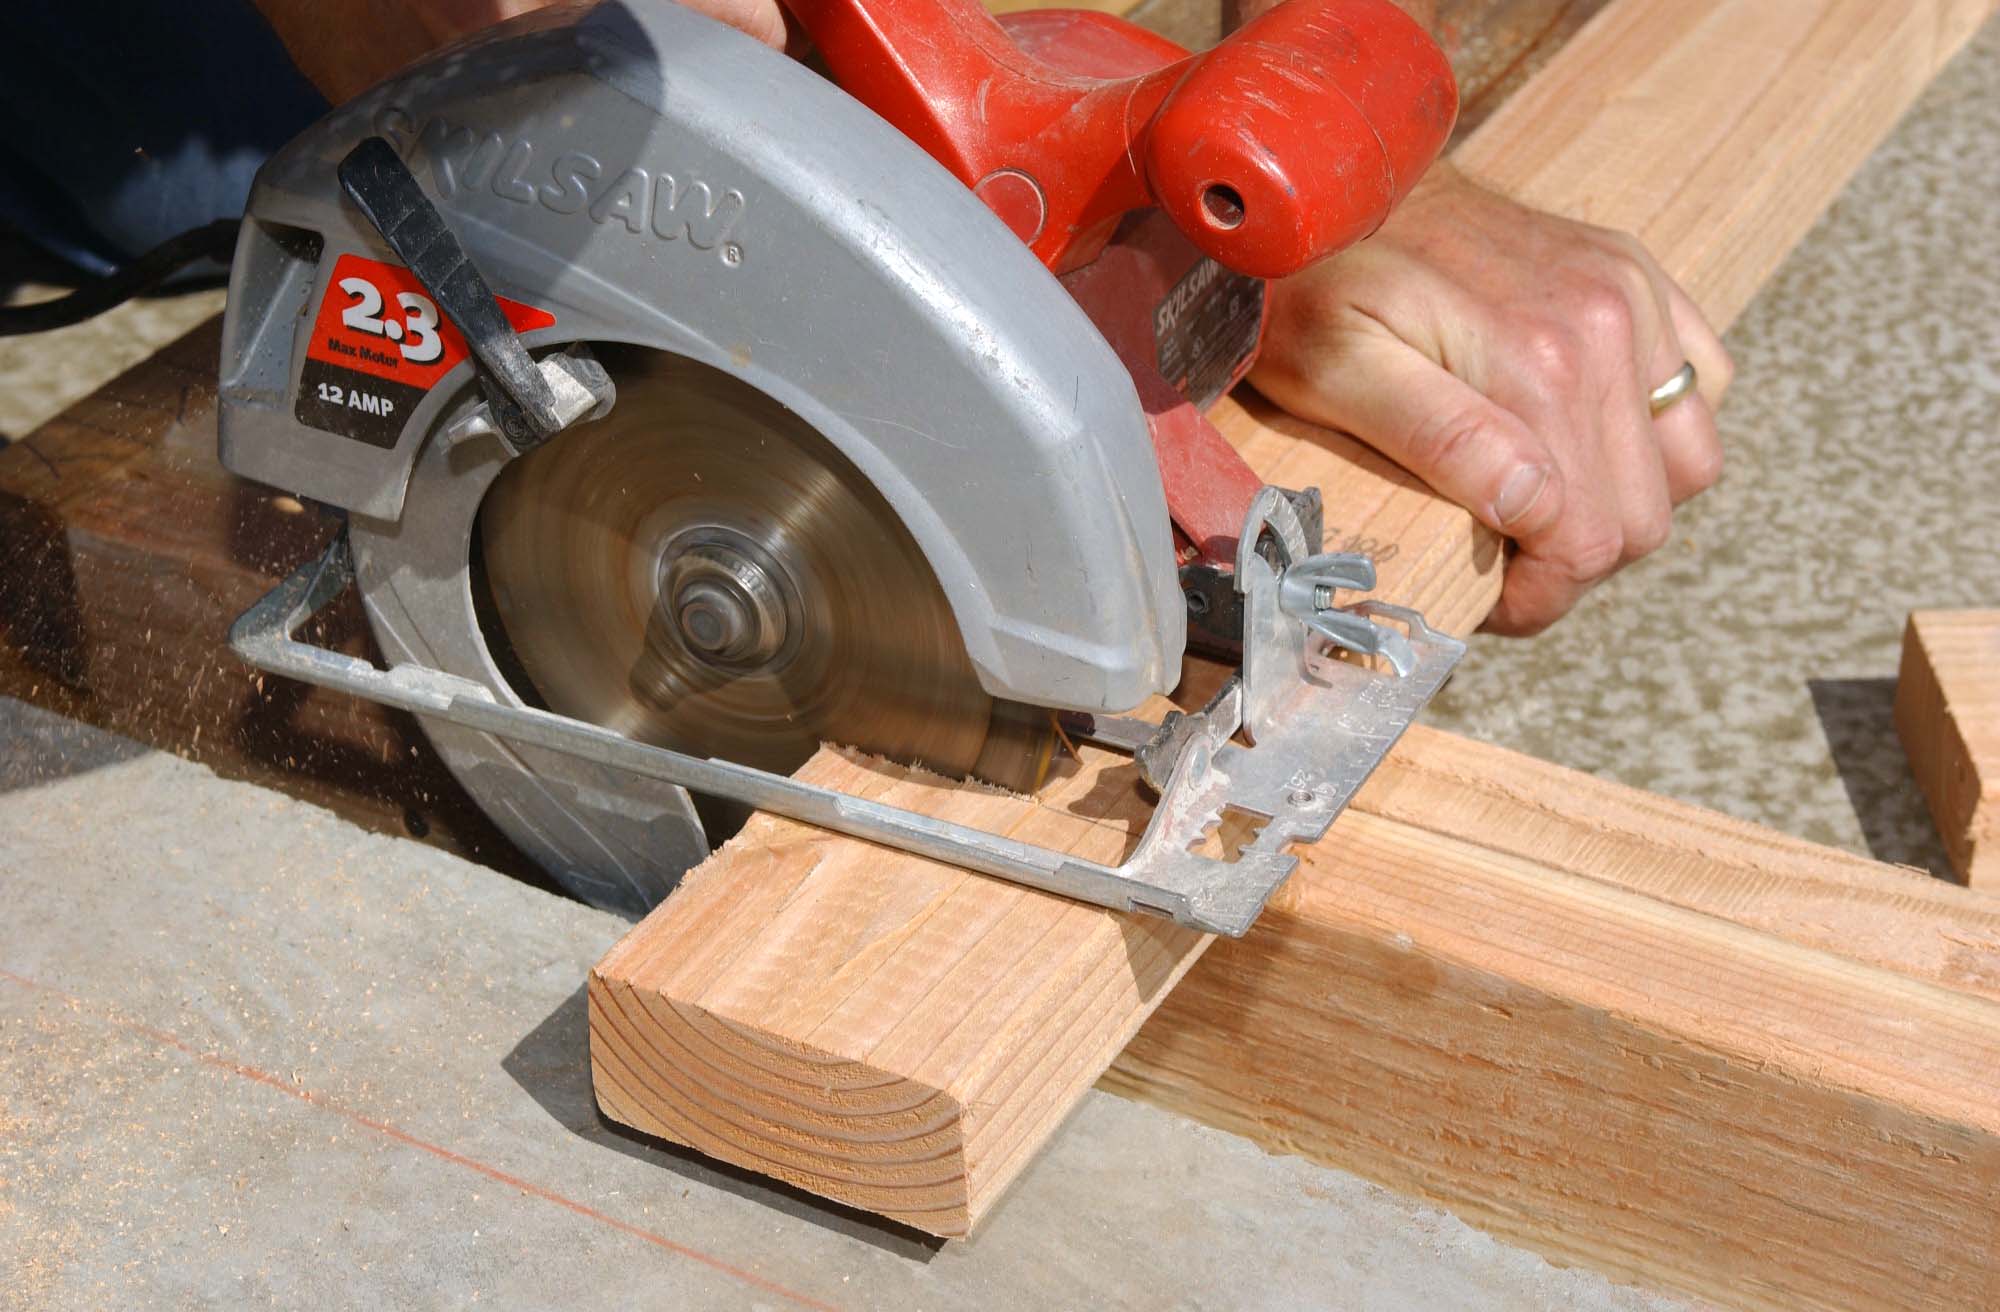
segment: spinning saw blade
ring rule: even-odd
[[[617,366],[618,403],[612,412],[511,463],[494,484],[479,515],[479,537],[498,635],[539,700],[556,712],[611,727],[633,739],[785,773],[799,767],[822,742],[841,743],[954,776],[974,776],[1020,791],[1032,790],[1048,767],[1055,729],[1048,711],[996,700],[981,689],[945,596],[913,538],[875,488],[805,421],[738,380],[691,362],[637,351]]]

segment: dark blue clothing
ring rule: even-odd
[[[188,228],[242,212],[255,171],[266,157],[323,114],[327,105],[294,66],[250,0],[32,0],[7,6],[0,32],[0,223],[87,272],[100,273]]]

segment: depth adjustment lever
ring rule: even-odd
[[[538,366],[506,318],[489,283],[393,147],[378,135],[361,140],[342,160],[336,172],[343,189],[467,341],[489,414],[455,435],[491,430],[517,456],[537,447],[579,419],[607,412],[615,393],[607,373],[585,353],[556,354]]]

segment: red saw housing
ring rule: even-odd
[[[971,188],[1066,285],[1130,368],[1152,432],[1168,506],[1187,560],[1227,567],[1259,479],[1201,413],[1254,364],[1265,315],[1262,280],[1287,276],[1372,234],[1441,151],[1456,119],[1457,91],[1447,58],[1420,26],[1389,0],[1286,0],[1199,55],[1117,17],[1092,11],[1040,10],[993,18],[974,0],[786,0],[840,85],[911,138]]]

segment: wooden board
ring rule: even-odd
[[[1453,65],[1460,92],[1459,136],[1470,133],[1563,47],[1608,0],[1435,0],[1433,31]],[[1190,49],[1206,49],[1219,41],[1239,4],[1232,0],[1141,0],[1124,11],[1126,17]],[[1404,6],[1421,11],[1425,5]]]
[[[1436,0],[1435,31],[1452,60],[1460,91],[1460,112],[1454,140],[1468,137],[1536,74],[1603,8],[1609,0]]]
[[[958,1233],[996,1199],[1025,1157],[985,1150],[990,1123],[1052,1125],[1085,1088],[1087,1063],[1053,1061],[1053,1051],[1093,1052],[1156,1005],[1165,967],[1132,965],[1127,987],[1100,990],[1098,1009],[1050,1010],[1071,958],[1012,945],[1004,977],[985,976],[964,965],[1032,893],[835,840],[809,848],[759,828],[713,860],[599,967],[592,986],[595,1058],[610,1115],[943,1233]],[[1884,7],[1852,0],[1789,3],[1619,1],[1607,9],[1458,152],[1460,162],[1493,185],[1559,211],[1642,231],[1699,301],[1726,323],[1986,9],[1956,2]],[[1314,917],[1342,906],[1302,877],[1268,929],[1198,965],[1119,1068],[1121,1085],[1287,1148],[1298,1147],[1406,1184],[1392,1146],[1374,1154],[1260,1112],[1257,1069],[1301,1070],[1289,1103],[1309,1107],[1321,1057],[1330,1077],[1343,1063],[1318,1027],[1286,1021],[1284,1000],[1323,991]],[[1217,420],[1269,481],[1328,489],[1329,544],[1383,549],[1382,592],[1457,630],[1474,626],[1492,602],[1500,560],[1494,542],[1465,515],[1349,442],[1240,401],[1223,406]],[[1307,861],[1331,882],[1359,832],[1378,845],[1384,886],[1448,854],[1468,896],[1427,907],[1459,944],[1473,944],[1485,904],[1501,895],[1476,843],[1377,817],[1338,828]],[[1641,887],[1607,898],[1567,884],[1569,932],[1610,945],[1707,922]],[[1493,1197],[1522,1210],[1509,1230],[1552,1251],[1628,1271],[1641,1267],[1584,1243],[1585,1210],[1553,1207],[1551,1178]],[[880,1125],[842,1119],[839,1100],[802,1075],[798,1064],[834,1072],[896,1106],[927,1108],[923,1145],[879,1163]],[[1692,879],[1714,914],[1745,903],[1813,896],[1763,870],[1702,861]],[[702,1080],[674,1036],[685,1026],[729,1033],[733,1074],[761,1091],[755,1100]],[[1388,901],[1379,917],[1341,926],[1355,952],[1398,956],[1421,923],[1414,905]],[[1106,759],[1091,755],[1057,790],[1121,816],[1133,805],[1131,783]],[[1368,1104],[1365,1082],[1336,1094],[1441,1137],[1480,1104],[1412,1101],[1391,1111]],[[1643,1018],[1663,1045],[1709,1044],[1699,1021],[1731,1000],[1722,991],[1683,1012]],[[898,1211],[883,1175],[934,1149],[941,1157],[920,1205]],[[1670,1208],[1660,1225],[1688,1237],[1670,1260],[1683,1287],[1706,1287],[1694,1218]],[[1539,979],[1550,1007],[1607,1015],[1581,973]],[[1624,985],[1643,994],[1677,957],[1671,942],[1623,955]],[[725,968],[697,979],[675,973],[652,942],[699,942]],[[1589,1162],[1560,1188],[1616,1208],[1620,1181]],[[1467,976],[1503,988],[1533,957],[1467,957]],[[864,1014],[795,1013],[787,1000],[830,992],[868,999]],[[1224,1023],[1254,979],[1275,999],[1254,1031]],[[733,908],[769,897],[811,911],[799,932]],[[1775,1013],[1744,1021],[1742,1061],[1760,1064],[1759,1034],[1781,1049]],[[1539,866],[1495,851],[1502,884],[1532,886]],[[990,797],[927,798],[953,817],[988,813]],[[1190,962],[1206,940],[1186,934],[1148,940]],[[987,1081],[994,1069],[1042,1072],[995,1098]],[[806,769],[813,778],[845,778],[853,763],[825,753]],[[1517,1105],[1463,1132],[1505,1139]],[[1638,121],[1644,150],[1614,147],[1611,126]],[[1105,922],[1094,943],[1131,932],[1129,919],[1078,909]],[[1586,1124],[1591,1112],[1554,1084],[1541,1091]],[[1469,1186],[1458,1192],[1424,1185],[1491,1221]],[[1923,950],[1952,955],[1952,912]],[[1815,890],[1845,858],[1808,859]],[[950,1034],[951,1052],[939,1057],[909,1035]],[[1866,901],[1843,904],[1843,924],[1864,924]],[[1170,1063],[1178,1034],[1202,1060]],[[1242,1055],[1241,1068],[1214,1065],[1222,1043]],[[1871,899],[1896,881],[1870,866]],[[1754,1177],[1727,1173],[1722,1188],[1756,1188]],[[1739,31],[1756,57],[1750,62],[1724,38]],[[1699,857],[1705,820],[1681,838]],[[659,1079],[625,1060],[643,1048]],[[1800,944],[1772,948],[1790,970]],[[1769,912],[1742,932],[1785,919]],[[737,981],[786,981],[766,991]]]
[[[2000,901],[1505,751],[1415,728],[1246,941],[1214,944],[1112,1066],[1104,1086],[1434,1198],[1499,1234],[1611,1273],[1751,1307],[1959,1307],[2000,1293],[1990,1194],[2000,1173]],[[927,1229],[951,1231],[991,1202],[1057,1109],[1049,1090],[1114,1041],[1106,1021],[1173,980],[1161,922],[1108,916],[1025,891],[961,915],[982,880],[928,863],[904,863],[787,821],[761,816],[730,857],[698,871],[681,894],[713,914],[669,918],[674,935],[634,933],[592,978],[593,1072],[607,1113]],[[1094,758],[1031,811],[1020,799],[987,797],[979,821],[1105,856],[1123,849],[1139,816],[1110,756]],[[962,790],[832,754],[817,763],[825,782],[963,818]],[[829,862],[847,865],[842,894],[867,893],[870,921],[832,915],[811,884]],[[923,1009],[888,1005],[921,980],[940,1001]],[[980,1027],[1004,1022],[1037,1041],[993,1045]],[[1062,971],[1022,971],[1028,956],[1062,958]],[[793,1041],[776,1043],[767,1018],[781,1011]]]
[[[1907,867],[1891,866],[1418,724],[1367,783],[1354,804],[1361,811],[1507,855],[1601,878],[1633,893],[1734,922],[1792,942],[2000,1001],[2000,897],[1966,897],[1963,890]]]
[[[1908,618],[1895,705],[1895,721],[1919,786],[1928,803],[1953,868],[1962,879],[1975,886],[2000,888],[2000,611],[1916,611]]]

